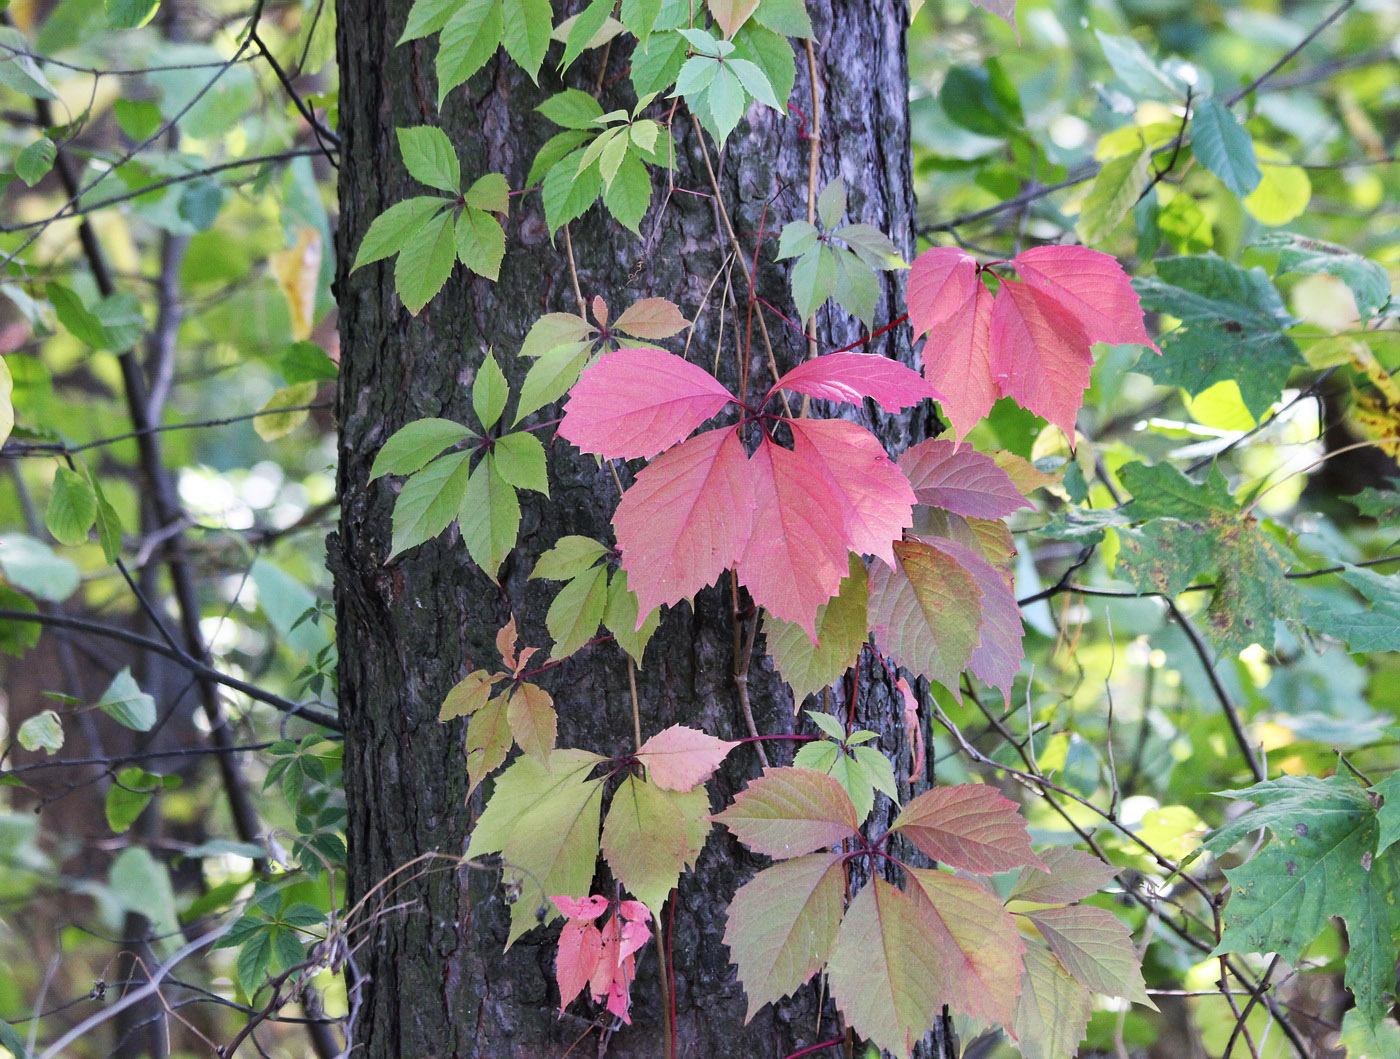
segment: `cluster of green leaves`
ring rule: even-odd
[[[554,642],[551,654],[555,658],[564,658],[576,652],[595,635],[600,624],[605,625],[615,641],[640,665],[646,646],[659,624],[661,611],[654,609],[640,622],[637,596],[628,589],[626,572],[602,561],[609,553],[608,547],[591,538],[569,534],[538,558],[530,577],[567,582],[552,601],[546,615],[546,626]]]

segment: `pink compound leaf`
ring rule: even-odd
[[[991,321],[992,369],[1002,393],[1059,428],[1073,441],[1076,420],[1089,381],[1093,362],[1088,338],[1078,320],[1053,299],[1025,283],[1004,280],[993,302]]]
[[[1053,299],[1079,322],[1090,342],[1141,344],[1160,352],[1147,334],[1138,296],[1118,261],[1110,255],[1078,245],[1036,247],[1018,254],[1011,263],[1027,284]]]
[[[773,388],[806,394],[821,399],[860,405],[865,397],[873,398],[885,411],[892,413],[926,399],[939,399],[939,394],[916,372],[897,361],[873,354],[849,352],[836,352],[807,361],[780,378]]]

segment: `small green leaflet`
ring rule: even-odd
[[[768,75],[753,61],[734,57],[735,45],[728,40],[718,40],[699,29],[680,30],[695,52],[680,69],[672,96],[680,96],[703,126],[722,145],[744,114],[751,102],[757,101],[778,111],[782,110]]]
[[[50,756],[64,745],[64,733],[59,715],[53,709],[46,709],[26,719],[20,726],[17,733],[18,742],[25,750],[32,751],[41,749]]]
[[[1146,183],[1152,155],[1148,148],[1114,158],[1105,163],[1095,178],[1081,208],[1076,234],[1085,245],[1098,244],[1107,239],[1132,209]]]
[[[794,702],[799,705],[809,696],[839,679],[855,662],[868,635],[867,608],[867,573],[861,558],[851,555],[849,575],[842,582],[838,594],[819,608],[815,621],[818,640],[815,644],[800,625],[764,614],[764,634],[768,650],[783,677],[793,690]]]
[[[124,667],[114,678],[97,703],[98,708],[126,727],[141,732],[149,731],[156,724],[157,712],[155,700],[139,688],[128,667]]]
[[[86,477],[66,467],[59,467],[56,472],[48,506],[45,515],[45,524],[56,540],[65,545],[75,546],[87,543],[89,533],[97,519],[97,497]]]

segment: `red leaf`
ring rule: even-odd
[[[748,463],[736,429],[706,432],[665,453],[638,474],[635,484],[625,492],[614,515],[614,528],[629,586],[638,594],[638,616],[645,616],[661,604],[673,604],[716,580],[722,571],[738,562],[748,542],[754,507]]]
[[[805,362],[782,377],[773,388],[801,393],[822,399],[860,405],[865,397],[870,397],[891,413],[925,399],[940,399],[940,395],[915,371],[898,362],[878,355],[837,351]]]
[[[605,355],[588,368],[573,387],[557,433],[583,450],[610,458],[650,457],[688,437],[693,431],[735,398],[705,370],[672,354],[654,349],[624,349]]]
[[[951,867],[979,874],[989,874],[1029,865],[1044,868],[1044,863],[1032,852],[1028,831],[1015,803],[1001,795],[994,787],[981,784],[963,784],[955,786],[934,788],[909,801],[891,826],[891,830],[899,830],[924,854]]]
[[[900,538],[904,529],[912,525],[912,507],[916,496],[905,476],[889,458],[882,444],[866,429],[848,421],[836,419],[787,420],[795,438],[795,454],[806,460],[815,472],[823,475],[837,502],[845,522],[845,547],[859,554],[873,554],[890,566],[894,566],[893,541]]]
[[[1078,245],[1036,247],[1018,254],[1011,263],[1028,285],[1047,295],[1078,320],[1090,342],[1137,343],[1158,350],[1145,331],[1139,298],[1118,261],[1110,255]]]
[[[674,725],[652,736],[643,743],[635,756],[647,767],[650,781],[662,789],[676,791],[689,791],[707,780],[728,754],[739,743],[719,739],[697,730],[679,725]]]
[[[1093,363],[1089,340],[1079,321],[1056,301],[1027,284],[1004,280],[993,302],[990,324],[993,373],[1003,394],[1059,427],[1071,440],[1074,436],[1075,420],[1089,381]]]
[[[749,590],[757,604],[766,608],[775,616],[799,624],[815,643],[816,610],[838,592],[841,580],[848,573],[848,553],[844,540],[844,525],[832,515],[839,503],[822,475],[814,474],[808,460],[775,444],[766,435],[748,464],[755,507],[746,549],[737,567],[739,579]]]
[[[973,653],[968,668],[983,681],[1003,691],[1005,701],[1009,704],[1009,693],[1023,658],[1022,640],[1023,630],[1021,616],[1010,579],[977,552],[960,543],[943,538],[931,542],[971,574],[981,593],[978,633],[980,642]]]
[[[913,488],[918,503],[940,508],[964,516],[984,518],[1001,518],[1022,507],[1032,507],[1007,474],[991,457],[972,448],[945,440],[928,440],[908,449],[897,460]]]
[[[571,918],[561,930],[556,958],[556,977],[560,993],[560,1013],[575,998],[590,981],[596,971],[603,952],[603,940],[599,929],[590,922]],[[594,897],[589,900],[601,900],[606,908],[606,900]]]
[[[859,832],[859,821],[849,795],[833,776],[806,767],[767,768],[761,777],[750,782],[726,809],[711,818],[726,826],[736,837],[753,851],[776,858],[790,858],[831,847],[843,839]]]
[[[581,899],[576,899],[561,895],[549,897],[567,919],[574,920],[592,921],[608,908],[609,902],[607,898],[599,895],[594,895]]]
[[[937,247],[918,256],[912,266],[908,290],[909,315],[916,335],[928,334],[922,353],[925,378],[944,396],[939,400],[959,439],[989,412],[999,395],[991,367],[990,324],[993,296],[979,278],[975,261],[961,250]]]

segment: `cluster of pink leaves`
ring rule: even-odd
[[[690,597],[732,566],[757,603],[777,617],[800,624],[815,641],[815,611],[838,591],[851,552],[872,554],[893,565],[894,543],[910,523],[915,492],[872,433],[849,421],[762,416],[769,423],[786,422],[794,437],[793,450],[776,444],[766,429],[753,456],[745,454],[738,425],[685,438],[736,398],[706,371],[676,356],[656,349],[624,349],[600,358],[573,387],[558,433],[584,451],[611,458],[659,457],[643,470],[619,503],[614,522],[623,567],[639,599],[639,616]],[[834,353],[808,361],[782,377],[765,398],[765,405],[781,390],[856,405],[868,396],[891,412],[939,395],[917,373],[895,361],[868,354]]]
[[[652,915],[642,902],[626,900],[619,903],[615,913],[609,916],[601,929],[594,923],[612,904],[605,896],[594,895],[581,899],[553,895],[551,899],[567,919],[561,932],[556,963],[556,975],[561,998],[560,1013],[587,986],[595,1002],[606,1002],[606,1009],[630,1025],[630,986],[635,977],[635,955],[652,935],[647,924]]]
[[[911,267],[906,298],[915,335],[929,335],[924,348],[924,372],[930,383],[943,394],[941,405],[959,439],[989,412],[998,397],[1008,397],[1062,429],[1073,440],[1077,415],[1093,364],[1091,348],[1094,343],[1137,343],[1156,349],[1145,331],[1139,300],[1121,266],[1112,256],[1080,246],[1042,246],[1022,252],[1009,262],[1022,279],[1016,282],[1002,276],[995,296],[982,281],[984,267],[958,248],[933,248],[918,256]]]

